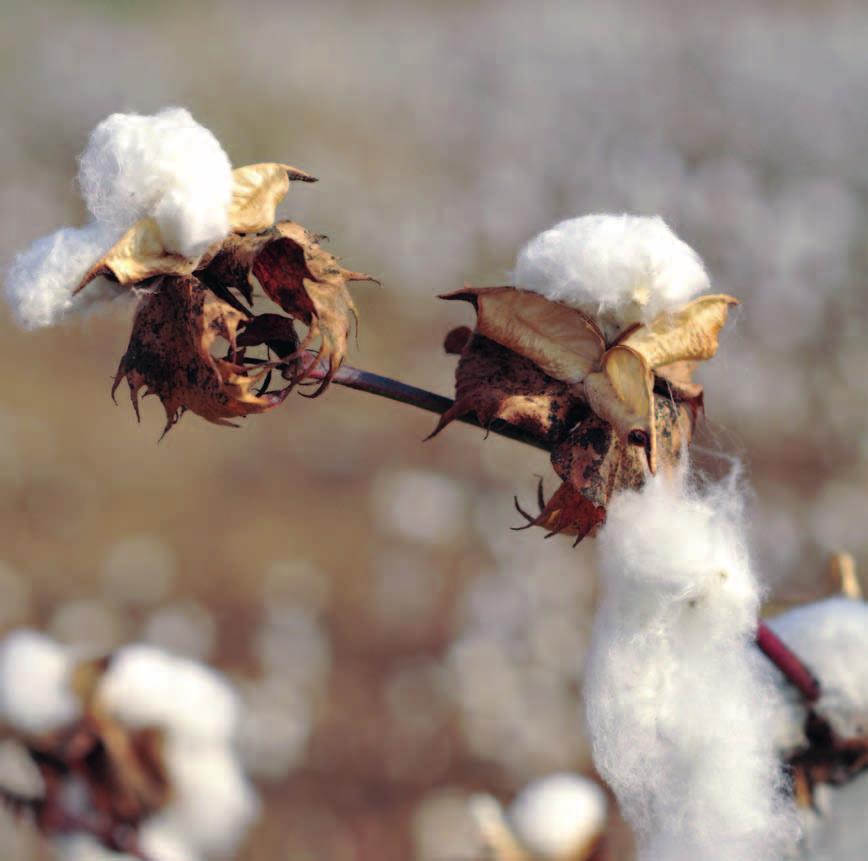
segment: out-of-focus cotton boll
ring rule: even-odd
[[[658,217],[597,214],[566,220],[533,238],[519,253],[514,274],[515,286],[539,293],[549,299],[563,302],[597,318],[608,339],[634,322],[648,322],[661,311],[677,309],[697,294],[709,288],[709,280],[699,256]]]
[[[143,634],[145,640],[174,654],[197,660],[206,660],[213,650],[217,635],[215,618],[206,609],[196,602],[186,602],[161,608],[148,617]]]
[[[18,324],[28,330],[53,325],[74,314],[94,309],[117,298],[129,290],[122,290],[104,278],[97,278],[78,294],[72,293],[88,271],[119,238],[122,231],[99,223],[92,223],[82,228],[67,227],[39,239],[15,258],[5,277],[5,297]]]
[[[205,665],[170,655],[152,646],[138,644],[122,648],[113,657],[100,685],[99,694],[101,702],[118,720],[130,727],[161,727],[186,738],[217,742],[231,739],[238,723],[239,707],[236,694],[223,677]]]
[[[508,809],[508,819],[516,836],[524,847],[538,858],[563,858],[582,855],[605,830],[608,805],[605,794],[595,782],[576,774],[556,773],[532,782],[522,789]]]
[[[703,497],[691,495],[681,482],[662,476],[649,482],[641,493],[621,495],[610,507],[607,522],[599,538],[600,565],[604,580],[604,597],[595,622],[584,693],[595,765],[615,792],[625,816],[637,833],[640,859],[659,861],[714,861],[734,858],[775,859],[796,837],[795,815],[783,792],[783,782],[773,738],[775,716],[769,704],[779,696],[771,672],[753,644],[760,595],[745,549],[734,490],[725,486]]]
[[[112,605],[100,600],[82,599],[70,601],[58,607],[52,616],[48,629],[50,634],[62,643],[82,650],[92,654],[105,654],[116,648],[123,638],[123,621]]]
[[[135,857],[125,854],[119,854],[103,847],[92,837],[82,834],[75,834],[54,840],[52,845],[57,856],[64,861],[135,861]],[[176,861],[171,858],[167,859],[154,855],[152,861]],[[194,858],[184,858],[177,861],[198,861]]]
[[[188,257],[197,257],[211,244],[224,238],[229,231],[228,210],[232,187],[231,164],[216,137],[207,129],[196,122],[186,109],[168,108],[154,115],[113,114],[96,127],[80,160],[79,183],[88,209],[99,222],[125,229],[143,216],[150,215],[156,219],[166,249]]]
[[[177,563],[172,548],[163,541],[151,536],[140,536],[119,540],[110,547],[103,564],[103,579],[105,590],[114,602],[145,605],[157,603],[165,598],[176,575]]]
[[[71,656],[65,649],[50,639],[36,632],[24,629],[9,634],[0,645],[0,715],[5,722],[20,732],[34,734],[54,731],[72,722],[79,716],[80,706],[70,686],[73,663]]]
[[[798,655],[805,661],[822,683],[820,700],[814,706],[815,711],[828,722],[836,733],[846,739],[868,736],[868,603],[835,596],[824,601],[797,607],[768,621],[769,627]]]
[[[145,856],[153,861],[199,861],[203,856],[192,848],[189,843],[174,827],[171,823],[158,816],[144,822],[140,830],[139,843]]]
[[[865,814],[868,809],[868,774],[863,774],[842,787],[819,786],[815,792],[818,814],[811,815],[806,830],[804,861],[862,861],[868,857],[868,829],[864,828]]]
[[[375,482],[372,493],[372,505],[378,521],[384,530],[400,536],[408,540],[433,545],[449,542],[459,533],[464,523],[466,506],[465,494],[461,484],[444,474],[420,470],[401,470],[381,475]]]
[[[233,855],[259,809],[258,800],[232,752],[221,745],[202,744],[170,736],[167,740],[165,755],[173,791],[171,802],[155,819],[179,834],[193,847],[206,856],[228,857]]]

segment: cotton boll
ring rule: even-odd
[[[865,826],[865,815],[868,808],[868,772],[841,787],[817,787],[819,815],[811,815],[805,857],[819,861],[864,861],[868,856],[868,830]]]
[[[237,696],[231,687],[219,674],[207,667],[187,659],[172,656],[152,646],[138,644],[125,647],[115,654],[100,686],[98,694],[103,705],[120,721],[130,727],[159,727],[193,739],[215,741],[225,741],[232,737],[238,724],[239,707]]]
[[[520,252],[515,267],[514,280],[517,287],[537,292],[549,299],[563,302],[595,317],[610,340],[627,326],[636,322],[648,322],[661,311],[677,309],[697,294],[709,288],[709,280],[699,256],[673,233],[660,217],[596,214],[563,221],[532,239]]]
[[[139,841],[143,854],[153,861],[198,861],[201,857],[175,829],[172,824],[168,822],[159,815],[144,822],[139,832]]]
[[[176,738],[168,738],[165,755],[174,795],[169,805],[160,813],[158,819],[176,833],[189,845],[204,855],[225,857],[233,855],[259,810],[257,797],[244,775],[234,754],[224,745],[214,744],[203,745]]]
[[[100,845],[94,838],[83,834],[76,834],[57,839],[52,843],[57,857],[65,861],[135,861],[135,857],[125,854],[120,854],[109,850]],[[175,861],[175,859],[164,859],[154,855],[152,861]],[[195,861],[195,859],[178,859],[178,861]]]
[[[143,216],[152,215],[156,221],[167,250],[189,257],[199,256],[211,244],[224,238],[229,231],[228,210],[232,187],[231,163],[215,136],[196,122],[188,111],[180,108],[169,108],[151,116],[115,113],[96,126],[80,159],[79,182],[88,209],[99,222],[126,229]]]
[[[650,481],[641,493],[625,494],[614,500],[598,541],[605,594],[595,622],[584,693],[595,765],[617,795],[625,816],[637,832],[640,859],[659,861],[722,861],[734,858],[775,859],[795,835],[794,815],[782,792],[782,776],[773,741],[774,715],[769,705],[778,695],[772,675],[753,644],[759,596],[738,523],[738,500],[726,486],[702,497],[690,495],[680,479],[662,476]]]
[[[798,607],[769,620],[769,627],[798,655],[805,661],[822,683],[820,700],[814,706],[816,712],[828,721],[835,732],[844,739],[868,736],[868,603],[843,597],[834,597],[826,600]]]
[[[592,781],[577,774],[560,773],[550,775],[529,784],[519,794],[509,808],[508,817],[517,838],[536,858],[563,858],[583,854],[604,831],[607,813],[607,802],[604,792]]]
[[[92,223],[83,228],[64,228],[40,239],[16,257],[6,274],[5,283],[5,297],[18,324],[28,330],[53,325],[72,315],[102,306],[126,292],[104,278],[96,278],[80,294],[72,295],[75,289],[88,271],[120,237],[121,231],[99,223]]]
[[[18,731],[35,734],[51,732],[72,723],[80,715],[80,706],[70,686],[74,663],[69,653],[53,641],[34,631],[22,629],[7,636],[0,645],[0,715],[5,722]]]

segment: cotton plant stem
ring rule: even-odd
[[[758,626],[756,636],[756,641],[759,648],[787,679],[791,684],[797,688],[809,703],[817,702],[820,695],[820,685],[817,679],[806,666],[772,630],[761,621]]]
[[[438,415],[445,413],[454,403],[452,399],[401,382],[387,377],[344,365],[339,369],[332,382],[345,387],[365,392],[413,406]],[[550,447],[537,437],[503,421],[496,421],[485,427],[474,416],[467,415],[456,420],[483,429],[487,432],[511,439],[545,451],[550,451]],[[309,375],[310,380],[323,380],[326,374],[325,369],[317,367]]]
[[[336,384],[413,406],[437,414],[444,414],[455,402],[451,399],[387,377],[344,365],[337,372],[333,379]],[[798,689],[808,702],[815,702],[820,694],[819,682],[801,660],[760,620],[756,635],[757,646],[793,686]],[[506,422],[498,421],[484,428],[488,432],[521,442],[549,452],[551,447],[543,440]],[[327,372],[323,366],[316,366],[309,375],[312,380],[323,380]],[[474,416],[465,416],[457,420],[478,427],[484,427]]]

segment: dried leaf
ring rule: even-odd
[[[302,349],[320,338],[320,344],[316,362],[309,364],[302,376],[315,364],[322,363],[328,368],[325,377],[315,396],[324,391],[342,363],[347,352],[352,323],[357,319],[356,307],[346,285],[352,281],[370,281],[378,284],[371,276],[343,268],[336,257],[320,247],[317,237],[295,222],[282,222],[276,226],[271,239],[259,252],[252,267],[252,273],[268,296],[288,313],[310,328]]]
[[[654,382],[653,373],[641,355],[625,345],[617,345],[606,352],[600,371],[589,374],[584,381],[584,390],[590,406],[595,413],[613,427],[622,443],[640,447],[645,451],[649,467],[652,473],[656,472],[656,437],[654,425],[653,386]]]
[[[605,341],[596,323],[586,315],[561,303],[549,301],[538,294],[510,287],[468,288],[440,297],[451,300],[458,299],[471,302],[477,309],[477,332],[529,359],[551,377],[570,383],[578,382],[598,366],[605,349]]]
[[[706,360],[713,357],[717,351],[719,333],[726,321],[730,307],[739,304],[738,299],[724,294],[703,296],[696,299],[677,312],[662,312],[650,324],[638,328],[622,342],[643,356],[650,368],[655,369],[677,362]]]
[[[238,310],[213,296],[195,277],[165,279],[158,290],[143,300],[136,313],[130,343],[118,369],[113,388],[113,395],[122,378],[127,380],[133,405],[138,416],[138,393],[141,388],[159,397],[167,413],[166,433],[177,421],[184,410],[189,410],[216,424],[231,425],[229,419],[266,411],[284,400],[285,392],[274,395],[258,396],[251,390],[261,375],[248,375],[243,365],[211,356],[210,349],[218,337],[227,341],[231,350],[235,350],[237,330],[244,317]]]
[[[88,272],[73,292],[78,292],[98,276],[105,276],[123,285],[132,285],[161,275],[176,276],[189,275],[202,265],[203,258],[186,258],[166,251],[156,222],[149,217],[136,222],[122,237]],[[209,250],[207,257],[214,252]]]
[[[242,167],[233,171],[233,188],[229,211],[230,228],[237,233],[257,233],[274,226],[276,208],[287,194],[291,181],[316,182],[315,178],[306,173],[288,165],[276,163],[263,163]]]
[[[465,346],[456,371],[456,401],[441,418],[431,436],[435,435],[453,421],[470,413],[474,414],[482,426],[487,427],[497,420],[507,422],[551,444],[563,438],[574,424],[588,413],[588,406],[571,391],[571,386],[547,376],[535,363],[477,333]]]

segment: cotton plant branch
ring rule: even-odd
[[[332,382],[341,386],[401,403],[432,413],[442,415],[448,412],[456,402],[452,399],[400,381],[344,364],[332,377]],[[758,647],[769,660],[809,703],[815,702],[820,696],[820,684],[806,664],[761,620],[757,627],[756,642]],[[516,427],[501,419],[485,427],[473,413],[457,418],[460,422],[484,429],[489,433],[523,443],[544,451],[551,451],[551,446],[544,440],[527,431]],[[328,367],[321,363],[310,370],[309,378],[314,381],[325,380],[329,373]]]

